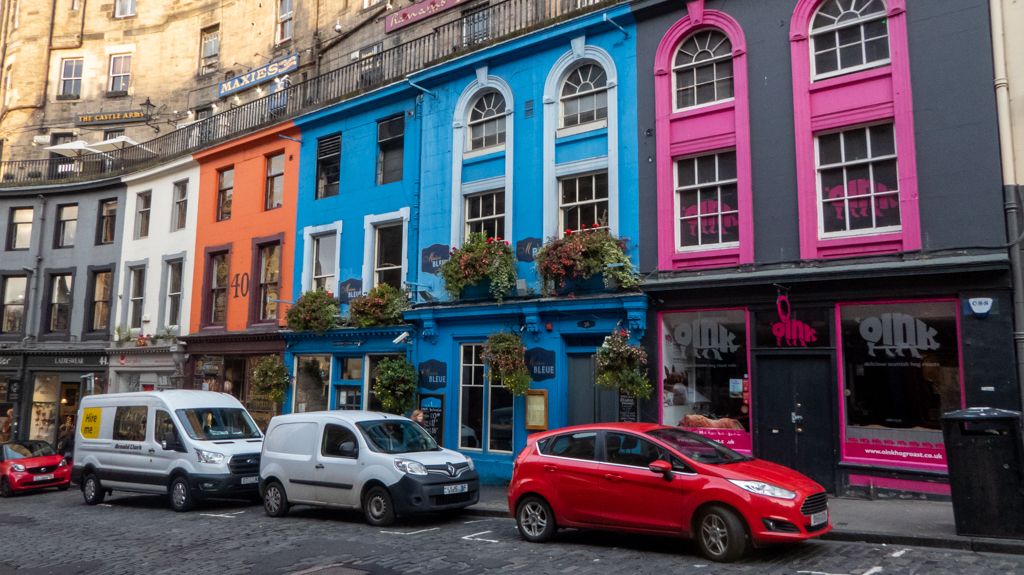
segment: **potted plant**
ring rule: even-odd
[[[125,325],[121,325],[116,327],[114,331],[115,339],[115,343],[116,347],[123,347],[126,343],[131,341],[131,330]]]
[[[482,358],[487,366],[490,378],[492,382],[496,380],[514,395],[522,396],[530,389],[531,379],[525,360],[525,346],[520,336],[511,332],[499,332],[489,335],[483,347]]]
[[[534,257],[538,275],[542,281],[544,292],[555,295],[555,289],[565,293],[580,288],[584,289],[597,287],[580,285],[596,276],[602,277],[604,289],[625,288],[638,284],[632,273],[632,260],[623,252],[628,240],[612,235],[607,229],[595,224],[593,229],[577,232],[567,229],[562,238],[550,238]]]
[[[479,285],[487,289],[477,296],[485,298],[488,291],[500,304],[505,296],[515,287],[517,277],[514,253],[508,241],[500,238],[488,238],[482,233],[472,233],[460,248],[453,249],[448,260],[440,267],[445,289],[452,298],[475,299],[468,288]]]
[[[398,325],[404,322],[402,312],[410,307],[409,302],[405,294],[399,290],[387,284],[382,284],[372,289],[368,293],[350,300],[348,324],[354,327],[373,327]]]
[[[374,394],[387,412],[395,414],[404,414],[413,408],[418,378],[417,369],[403,356],[398,359],[386,358],[380,361],[377,367],[377,372],[373,387]]]
[[[295,332],[312,331],[319,335],[338,326],[337,318],[340,311],[339,301],[332,294],[321,289],[308,291],[301,295],[296,302],[286,311],[286,320],[288,328]]]
[[[601,347],[597,350],[596,355],[598,366],[598,374],[595,385],[606,388],[614,388],[625,394],[639,398],[647,398],[651,395],[652,387],[646,375],[647,369],[647,354],[640,346],[629,344],[629,331],[615,328],[611,335],[606,337]]]
[[[272,401],[279,405],[284,403],[287,390],[290,385],[290,377],[287,368],[278,356],[264,356],[255,366],[252,377],[252,383],[258,390],[268,393]]]

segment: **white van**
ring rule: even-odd
[[[198,499],[217,497],[241,497],[258,501],[260,458],[263,436],[246,409],[231,395],[206,391],[172,390],[86,396],[80,402],[71,481],[81,485],[86,504],[100,504],[106,495],[114,490],[145,493],[169,494],[172,507],[177,511],[189,511]]]
[[[460,509],[477,503],[479,496],[479,479],[472,460],[458,452],[439,447],[430,435],[414,422],[404,417],[369,411],[330,411],[292,414],[274,417],[268,427],[260,464],[260,488],[266,513],[273,518],[285,515],[292,504],[306,504],[330,507],[362,509],[368,522],[376,526],[391,525],[397,516],[421,512]]]

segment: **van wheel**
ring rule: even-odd
[[[557,526],[553,512],[549,505],[543,498],[536,496],[529,496],[522,501],[517,509],[516,518],[517,526],[522,537],[528,541],[536,543],[548,541],[552,538],[557,530]]]
[[[376,486],[371,489],[365,497],[363,504],[364,514],[368,523],[374,526],[383,527],[389,526],[393,524],[396,518],[392,498],[388,490],[380,486]]]
[[[82,492],[86,505],[96,505],[103,502],[106,494],[95,474],[89,474],[84,479],[82,485]]]
[[[170,490],[170,499],[172,508],[177,512],[186,512],[191,510],[194,506],[194,501],[188,481],[184,476],[179,476],[172,482]]]
[[[282,485],[278,481],[273,481],[268,483],[265,488],[262,500],[265,512],[269,517],[284,517],[288,512],[290,507]]]
[[[13,490],[7,477],[2,477],[0,480],[0,497],[7,498],[12,497],[14,494]]]
[[[717,562],[732,562],[738,560],[745,552],[747,548],[746,534],[742,520],[733,512],[721,507],[711,507],[701,514],[697,523],[696,538],[701,551],[707,558]]]

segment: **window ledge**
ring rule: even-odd
[[[607,128],[596,128],[594,129],[560,137],[560,139],[556,134],[556,145],[596,138],[607,136]]]
[[[82,97],[76,94],[59,94],[55,97],[57,101],[78,100]]]
[[[606,118],[601,120],[569,127],[559,128],[556,132],[556,139],[564,138],[570,136],[583,133],[608,128],[608,122]]]
[[[116,98],[123,98],[128,96],[128,90],[124,90],[122,91],[107,91],[105,94],[105,98],[113,99]]]
[[[82,341],[110,341],[111,337],[109,332],[93,332],[91,333],[86,333],[82,335]]]
[[[701,249],[674,253],[670,257],[671,269],[697,269],[734,266],[740,264],[740,248],[738,244],[731,244],[726,247]]]
[[[5,332],[0,334],[0,341],[18,341],[22,340],[25,336],[24,332]]]
[[[483,149],[473,152],[464,153],[464,163],[465,165],[480,163],[499,158],[504,156],[505,152],[504,145],[500,149],[496,147]]]
[[[889,76],[892,72],[891,62],[887,61],[876,66],[860,70],[851,71],[841,74],[814,80],[811,82],[809,90],[813,93],[817,91],[824,90],[848,84],[861,82],[879,77]]]
[[[670,116],[670,120],[698,117],[703,115],[715,113],[724,110],[734,109],[736,104],[735,98],[729,98],[729,99],[696,106],[679,109],[672,112]]]
[[[57,332],[53,333],[40,334],[39,341],[70,341],[70,332]]]

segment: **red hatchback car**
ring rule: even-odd
[[[507,501],[524,539],[537,543],[552,538],[559,526],[658,534],[694,538],[707,558],[728,563],[742,557],[748,546],[801,541],[830,531],[827,494],[821,486],[796,471],[768,462],[746,457],[700,435],[682,429],[652,424],[619,423],[577,426],[531,435],[526,446],[516,458]]]
[[[69,489],[71,468],[62,455],[58,454],[47,441],[29,440],[27,441],[16,441],[0,445],[0,497],[9,497],[20,491],[49,487],[56,487],[62,491]]]

